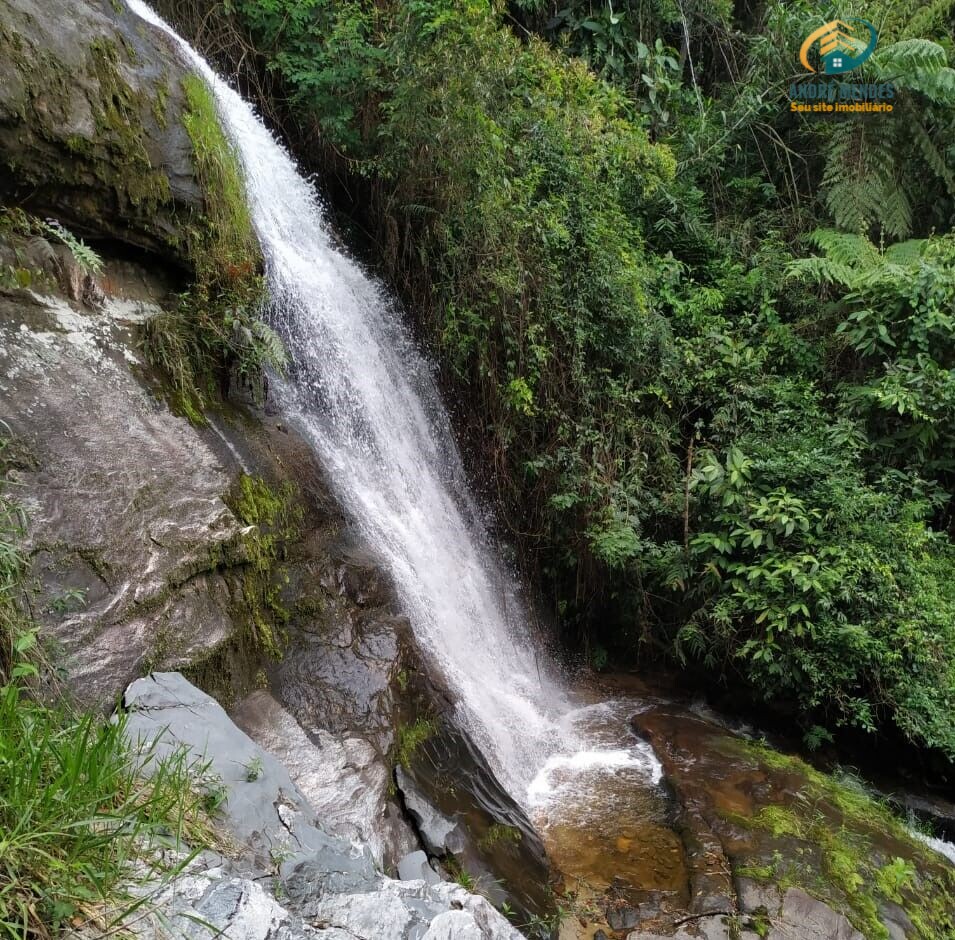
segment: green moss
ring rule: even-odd
[[[287,575],[281,563],[285,556],[286,543],[298,538],[302,512],[297,503],[297,492],[289,482],[273,489],[264,479],[243,474],[226,501],[237,517],[249,530],[242,536],[244,552],[247,562],[242,580],[242,594],[251,643],[270,658],[279,658],[285,641],[284,628],[291,616],[281,600],[281,589],[287,581]]]
[[[165,129],[168,125],[168,107],[169,89],[166,77],[156,82],[155,89],[155,94],[152,106],[152,114],[158,125],[161,129]]]
[[[765,807],[753,818],[752,824],[769,832],[776,838],[787,837],[802,838],[804,828],[801,820],[794,811],[783,807],[774,805]]]
[[[196,172],[203,190],[206,216],[190,229],[188,249],[200,280],[215,284],[221,289],[258,288],[254,282],[260,260],[257,241],[253,230],[243,179],[236,156],[221,127],[211,89],[200,76],[190,75],[181,80],[186,103],[182,121],[192,143]]]
[[[776,877],[776,865],[744,865],[734,867],[734,873],[736,876],[762,882],[768,882],[775,881]]]
[[[233,618],[238,627],[230,639],[204,657],[190,664],[183,672],[192,682],[227,705],[253,689],[267,687],[268,681],[264,665],[282,655],[286,641],[285,628],[290,616],[282,600],[281,592],[288,580],[284,565],[290,543],[301,538],[302,511],[297,490],[290,482],[274,487],[259,477],[242,475],[224,499],[239,521],[248,528],[237,545],[211,563],[223,565],[234,586]]]
[[[766,806],[751,818],[733,814],[733,822],[771,834],[775,838],[794,839],[806,844],[821,861],[821,867],[794,859],[781,872],[781,864],[737,866],[737,875],[797,885],[842,910],[858,930],[870,940],[887,940],[889,934],[880,917],[880,909],[887,901],[901,905],[911,920],[921,940],[955,939],[955,873],[920,842],[886,804],[874,798],[855,777],[824,774],[797,758],[788,756],[757,742],[735,741],[728,744],[739,755],[769,769],[804,781],[798,798],[788,806]],[[875,837],[887,837],[904,846],[909,858],[883,857]]]
[[[94,115],[99,136],[107,152],[107,161],[103,166],[97,161],[97,170],[111,177],[119,200],[128,199],[133,205],[148,211],[162,204],[170,203],[172,198],[168,179],[162,169],[153,167],[145,143],[145,130],[142,124],[142,114],[150,104],[141,93],[134,93],[120,73],[121,52],[116,43],[106,38],[97,38],[90,43],[91,70],[98,80],[101,93],[95,105]]]
[[[408,768],[417,749],[434,735],[437,727],[433,721],[425,719],[418,719],[410,724],[400,725],[397,730],[397,739],[395,755],[397,764]]]

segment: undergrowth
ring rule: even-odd
[[[428,719],[420,718],[409,724],[403,724],[398,727],[395,754],[395,760],[397,765],[408,768],[418,748],[430,739],[437,730],[434,721]]]
[[[76,713],[68,703],[47,704],[37,694],[43,665],[35,627],[24,614],[23,593],[29,563],[20,546],[23,527],[23,514],[9,494],[0,490],[0,938],[39,940],[59,936],[67,926],[111,930],[148,901],[149,893],[193,857],[182,847],[207,845],[215,838],[202,808],[203,797],[193,788],[198,769],[184,750],[151,764],[148,780],[140,771],[152,753],[134,753],[126,739],[124,715],[109,723],[97,715]],[[183,851],[175,871],[162,870],[155,861],[155,851],[163,846]]]

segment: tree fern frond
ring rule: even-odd
[[[808,236],[810,243],[824,252],[827,258],[834,263],[845,265],[856,265],[872,263],[878,258],[878,250],[869,239],[862,235],[854,234],[828,229],[817,229]]]
[[[895,84],[899,87],[916,91],[925,95],[933,101],[941,104],[950,105],[955,104],[955,70],[947,67],[935,70],[917,69],[903,75],[894,77]]]
[[[884,256],[887,262],[905,267],[912,267],[920,258],[927,242],[925,239],[910,239],[892,244],[885,249]]]
[[[949,193],[955,196],[955,174],[949,166],[945,155],[935,144],[924,125],[921,121],[916,120],[910,123],[914,139],[923,158],[932,171],[944,182]]]
[[[901,181],[897,161],[897,148],[893,147],[890,127],[858,124],[848,129],[843,136],[834,140],[829,146],[823,178],[824,199],[838,227],[851,232],[861,232],[879,224],[895,237],[903,237],[910,233],[912,225],[912,209],[909,196]]]
[[[879,180],[882,188],[882,198],[880,202],[878,220],[886,232],[893,237],[900,238],[907,236],[912,232],[913,222],[913,213],[911,201],[908,193],[901,179],[884,176],[880,176]]]
[[[944,48],[931,40],[917,38],[901,40],[879,50],[876,57],[872,57],[880,72],[895,72],[903,76],[916,70],[937,71],[947,67],[947,55]]]
[[[786,272],[789,277],[806,282],[821,285],[834,283],[846,287],[854,281],[854,272],[851,266],[837,262],[825,257],[814,256],[806,258],[795,259],[789,262],[786,267]]]

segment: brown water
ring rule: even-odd
[[[596,752],[550,768],[538,785],[532,816],[558,876],[557,892],[570,915],[563,918],[559,940],[590,940],[599,929],[608,937],[626,937],[633,927],[670,934],[676,925],[713,913],[735,913],[739,907],[739,872],[775,866],[779,877],[798,866],[811,875],[825,871],[826,863],[814,842],[752,825],[752,818],[769,806],[804,811],[808,799],[814,815],[879,859],[910,858],[920,871],[941,871],[949,864],[940,857],[863,818],[849,818],[817,792],[801,765],[762,759],[714,715],[667,699],[634,680],[615,680],[591,691],[596,704],[582,708],[573,719],[597,745]],[[819,875],[817,891],[838,907],[845,899]]]

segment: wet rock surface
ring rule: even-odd
[[[150,666],[181,667],[224,641],[234,628],[229,615],[232,589],[221,570],[230,559],[241,564],[240,525],[221,499],[230,478],[202,435],[154,398],[130,371],[140,364],[133,335],[137,322],[160,311],[155,304],[124,293],[117,275],[115,293],[96,311],[57,296],[20,292],[0,296],[0,407],[12,438],[6,457],[28,518],[27,545],[45,600],[38,614],[65,661],[69,684],[83,704],[102,706],[114,703],[124,685]]]
[[[411,817],[417,834],[428,853],[453,874],[462,873],[496,904],[506,904],[525,921],[554,914],[550,865],[541,838],[524,811],[504,789],[471,739],[458,728],[451,699],[438,678],[408,650],[404,666],[410,678],[401,705],[396,756],[395,782],[407,814]]]
[[[394,861],[417,848],[418,842],[390,797],[391,775],[389,765],[366,738],[355,736],[341,738],[319,727],[307,734],[289,713],[266,691],[252,693],[234,712],[235,722],[259,744],[285,763],[298,786],[318,813],[325,831],[344,839],[360,841],[368,846],[377,863],[390,867]]]
[[[422,880],[395,881],[380,874],[365,846],[331,836],[320,827],[320,817],[292,780],[286,768],[233,724],[220,705],[176,674],[160,673],[132,683],[123,699],[129,713],[127,735],[154,760],[183,744],[209,765],[208,776],[226,792],[220,808],[220,822],[238,846],[233,859],[190,871],[176,879],[163,898],[163,916],[185,927],[185,936],[221,935],[237,939],[290,940],[300,937],[400,940],[429,940],[469,938],[476,940],[518,940],[520,934],[483,898],[450,883],[429,884]],[[159,936],[144,925],[140,936]]]
[[[715,719],[671,703],[634,700],[634,732],[651,743],[663,766],[663,782],[644,794],[606,789],[621,824],[602,834],[581,832],[574,850],[573,832],[547,831],[544,838],[563,880],[564,903],[574,913],[563,922],[559,938],[654,940],[665,937],[704,940],[827,940],[861,940],[872,937],[906,938],[951,936],[954,930],[952,904],[955,873],[940,855],[927,850],[905,827],[850,779],[845,783],[819,773],[802,762],[735,734]],[[679,840],[680,853],[662,866],[674,881],[658,881],[664,843],[652,836],[619,841],[632,815],[649,825],[655,818]],[[904,887],[884,887],[883,870],[903,871]]]

